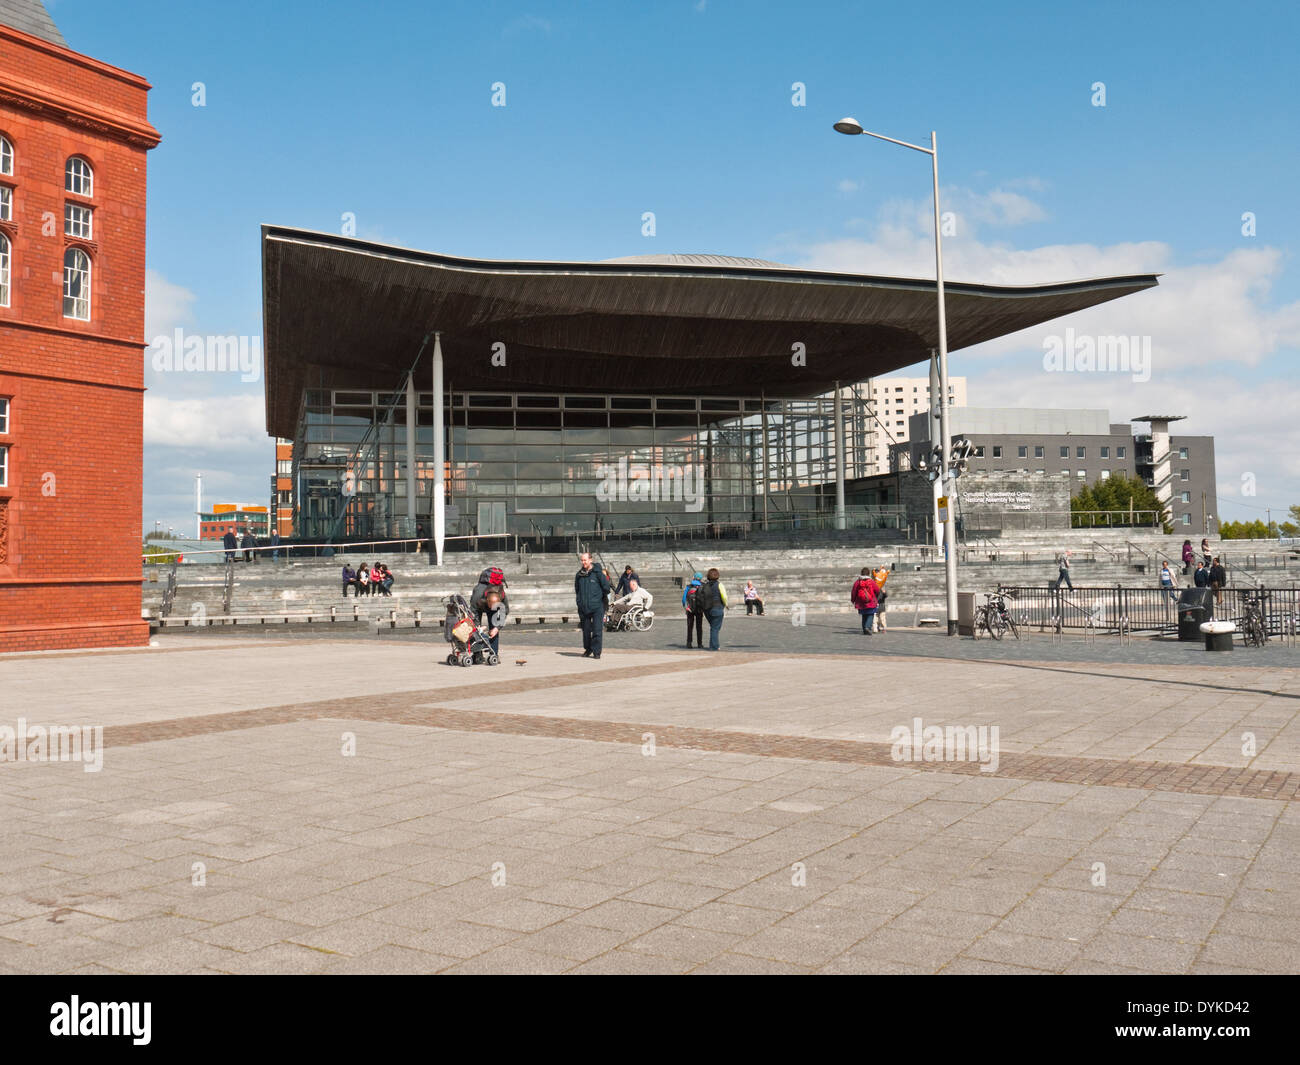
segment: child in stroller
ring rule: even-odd
[[[445,639],[453,646],[446,659],[447,664],[467,667],[474,664],[498,665],[499,658],[488,639],[486,632],[475,623],[474,614],[465,598],[459,595],[452,595],[445,600],[447,613],[444,624]]]

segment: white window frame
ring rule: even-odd
[[[94,179],[93,166],[83,157],[76,155],[69,157],[65,165],[65,192],[89,198],[93,197]]]
[[[8,435],[10,432],[9,424],[10,420],[10,397],[0,397],[0,435]]]
[[[12,245],[7,235],[0,233],[0,307],[10,307],[10,284],[12,272]]]
[[[0,175],[13,176],[15,167],[15,155],[12,144],[7,137],[0,135]]]
[[[0,184],[0,221],[12,221],[13,211],[13,189],[9,186]]]
[[[65,236],[75,239],[93,240],[93,208],[86,205],[65,201]]]
[[[93,277],[93,263],[88,253],[75,245],[65,250],[64,262],[63,317],[81,321],[90,321],[92,309],[91,302],[91,285]],[[71,283],[74,274],[81,274],[82,280],[79,296],[70,295]],[[79,265],[69,265],[69,258],[79,256],[85,261],[84,271]],[[75,312],[84,304],[84,315]],[[69,308],[70,301],[72,305],[71,314]]]
[[[8,488],[8,456],[9,446],[0,444],[0,488]]]

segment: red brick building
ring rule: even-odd
[[[149,630],[141,618],[141,532],[146,160],[160,136],[147,120],[147,83],[139,77],[69,50],[40,0],[0,0],[0,650],[146,644]]]

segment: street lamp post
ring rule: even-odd
[[[936,133],[932,131],[930,148],[866,131],[855,118],[847,117],[834,124],[834,130],[847,135],[865,135],[930,155],[932,161],[935,251],[938,321],[938,356],[940,443],[941,453],[940,478],[943,493],[948,500],[944,530],[947,629],[949,637],[957,634],[957,596],[956,535],[953,499],[955,480],[952,476],[951,437],[949,420],[946,318],[940,220],[940,207]]]

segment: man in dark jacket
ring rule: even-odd
[[[1227,585],[1226,570],[1219,558],[1215,557],[1209,572],[1209,587],[1213,588],[1216,604],[1222,604],[1222,589]]]
[[[233,562],[235,559],[235,555],[238,544],[234,532],[228,529],[222,539],[224,550],[225,548],[225,562]]]
[[[581,567],[575,577],[575,599],[583,634],[584,657],[600,658],[602,649],[603,625],[605,602],[611,591],[611,583],[600,568],[594,567],[590,553],[583,552],[580,557]]]
[[[640,578],[630,565],[626,565],[622,575],[620,576],[615,593],[616,597],[623,597],[630,593],[631,589],[631,581],[635,580],[640,584]]]

